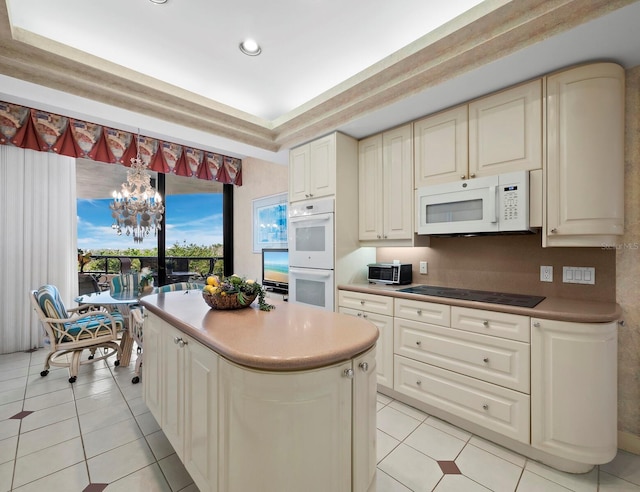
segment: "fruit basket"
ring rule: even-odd
[[[249,307],[256,298],[258,294],[246,295],[242,295],[242,303],[239,298],[239,294],[229,294],[225,295],[219,294],[211,294],[204,292],[202,294],[205,301],[212,309],[222,310],[239,309]]]
[[[223,310],[248,308],[257,296],[259,309],[263,311],[269,311],[275,307],[265,301],[265,292],[261,285],[253,280],[244,278],[234,275],[222,278],[215,275],[207,278],[207,285],[204,286],[202,294],[205,301],[212,309]]]

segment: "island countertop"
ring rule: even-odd
[[[269,298],[268,302],[277,308],[268,312],[258,310],[257,302],[248,308],[236,310],[214,310],[209,308],[199,291],[177,291],[146,296],[140,301],[144,307],[174,327],[231,361],[246,367],[262,370],[281,371],[307,370],[326,366],[350,359],[372,347],[378,338],[378,329],[374,324],[366,320]]]

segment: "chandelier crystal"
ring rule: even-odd
[[[123,232],[128,236],[133,236],[134,243],[142,243],[143,239],[152,232],[157,236],[157,231],[161,229],[161,223],[164,211],[161,197],[151,184],[151,177],[147,169],[147,165],[141,160],[139,150],[139,140],[137,156],[131,159],[131,167],[127,174],[127,182],[122,183],[121,192],[113,192],[113,201],[110,205],[114,221],[112,228],[121,236]]]

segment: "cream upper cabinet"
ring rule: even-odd
[[[414,123],[414,135],[415,173],[414,188],[468,178],[468,105],[462,105],[419,120]]]
[[[323,137],[291,150],[289,166],[289,198],[291,202],[335,194],[336,186],[336,133]]]
[[[543,230],[543,246],[600,246],[614,243],[616,235],[624,234],[624,96],[625,73],[621,66],[611,63],[598,63],[573,68],[547,77],[547,136],[546,223]]]
[[[478,177],[522,170],[542,169],[542,80],[538,79],[522,85],[516,86],[474,101],[469,104],[469,175]]]
[[[409,239],[413,238],[413,161],[412,128],[410,124],[359,141],[359,240],[388,240]]]
[[[540,319],[532,319],[531,365],[531,398],[532,446],[570,460],[594,464],[605,464],[616,456],[617,446],[617,323],[579,323]]]

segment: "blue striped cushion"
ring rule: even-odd
[[[57,287],[50,285],[44,285],[38,289],[36,296],[40,307],[47,317],[60,319],[69,317],[65,307],[61,300]]]
[[[73,336],[77,336],[83,328],[93,332],[97,335],[105,334],[106,335],[111,332],[111,326],[112,322],[103,314],[97,314],[82,319],[75,322],[68,322],[64,324],[67,332]],[[113,312],[109,314],[114,318],[117,330],[124,330],[124,317],[118,312]],[[61,341],[69,341],[64,339]]]
[[[110,286],[110,292],[138,291],[140,279],[138,273],[130,273],[128,274],[123,274],[115,276],[111,279]]]
[[[202,290],[202,285],[194,283],[188,282],[179,282],[158,287],[155,291],[158,292],[166,292],[186,290]]]

